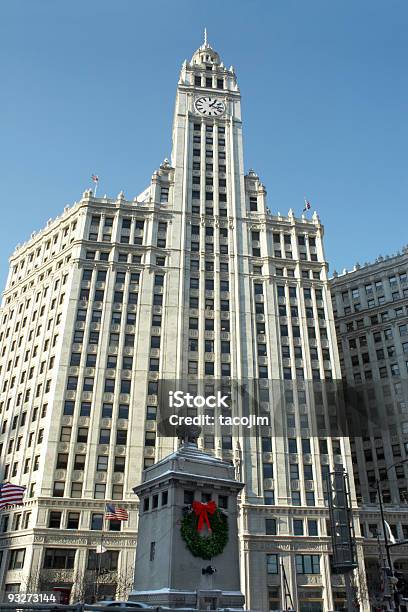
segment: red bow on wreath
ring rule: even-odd
[[[216,502],[212,501],[205,503],[194,501],[192,504],[192,508],[198,518],[197,531],[202,531],[205,522],[210,532],[212,532],[211,528],[208,515],[213,515],[217,508]]]

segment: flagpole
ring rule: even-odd
[[[96,197],[98,184],[99,180],[99,176],[95,174],[92,174],[91,177],[91,179],[94,184],[94,189],[93,193],[94,197]]]
[[[103,546],[105,530],[105,522],[106,506],[105,504],[102,522],[102,528],[100,542],[100,551],[98,557],[97,574],[96,578],[95,593],[95,600],[98,601],[99,593],[99,582],[101,570],[101,559],[103,552]]]

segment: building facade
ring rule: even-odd
[[[379,555],[377,535],[383,538],[378,503],[377,481],[379,482],[387,521],[396,540],[408,540],[408,501],[407,482],[408,452],[408,248],[394,256],[380,257],[373,263],[355,267],[353,271],[334,275],[330,282],[338,339],[341,366],[345,382],[361,393],[361,400],[369,416],[365,422],[365,431],[351,440],[351,445],[357,501],[360,508],[361,533],[364,537],[364,546],[369,583],[374,592],[379,589]],[[394,569],[408,576],[408,546],[398,546],[392,550]]]
[[[295,610],[343,610],[345,595],[341,576],[332,576],[324,475],[340,464],[352,473],[350,444],[346,438],[315,433],[308,386],[342,379],[323,243],[323,228],[316,213],[309,219],[270,213],[266,204],[266,190],[255,171],[244,172],[240,93],[233,67],[227,69],[206,41],[182,67],[176,93],[171,161],[165,160],[154,173],[149,186],[135,199],[96,197],[90,191],[13,253],[1,313],[0,357],[1,457],[4,480],[28,486],[25,505],[2,513],[0,529],[1,588],[7,590],[62,586],[76,597],[95,583],[96,549],[102,538],[105,549],[100,594],[114,594],[117,583],[124,589],[133,566],[137,534],[136,501],[133,491],[144,469],[174,450],[177,440],[157,434],[157,401],[159,379],[219,382],[232,394],[233,381],[257,381],[260,410],[273,415],[278,403],[285,408],[279,431],[265,425],[256,436],[248,436],[236,427],[229,432],[209,431],[199,440],[202,448],[233,463],[246,485],[240,500],[241,584],[250,610],[282,609],[290,594]],[[106,500],[128,508],[130,519],[122,524],[110,523],[101,531]],[[364,581],[359,523],[355,522],[357,549],[360,565],[356,585]],[[287,578],[288,589],[282,588],[283,567]],[[354,486],[351,481],[352,502],[356,506]]]

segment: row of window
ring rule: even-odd
[[[367,325],[373,326],[377,325],[381,322],[378,314],[372,316],[359,319],[348,322],[345,327],[347,332],[351,332],[355,330],[362,329]],[[377,342],[381,340],[382,332],[386,341],[393,338],[393,334],[391,326],[390,328],[384,329],[383,332],[379,331],[373,332],[374,341]],[[398,325],[399,334],[401,337],[408,336],[408,324]]]
[[[283,239],[284,249],[274,247],[274,257],[279,258],[293,259],[292,246],[292,234],[277,234],[273,233],[273,240],[274,246],[277,242],[281,246],[281,239]],[[306,235],[297,235],[297,242],[299,246],[299,260],[307,260],[316,261],[318,260],[317,255],[314,251],[308,252],[305,250],[306,246]],[[252,255],[259,257],[261,254],[259,243],[260,239],[260,230],[251,230],[252,248]],[[316,239],[312,236],[308,236],[308,243],[313,250],[316,245]]]
[[[204,124],[206,133],[212,134],[213,132],[213,126],[212,124],[202,123]],[[193,130],[196,132],[201,132],[201,125],[203,124],[198,123],[194,123],[193,126]],[[220,125],[218,127],[218,134],[222,135],[225,134],[225,127]]]
[[[88,441],[88,437],[89,431],[88,427],[80,427],[77,429],[76,442],[79,443],[85,443]],[[112,433],[110,429],[100,429],[99,433],[98,444],[110,444],[111,434]],[[127,445],[127,430],[123,429],[117,429],[116,432],[115,445]],[[71,442],[72,428],[67,426],[62,426],[60,434],[60,441],[65,442]]]
[[[115,410],[115,417],[119,419],[129,419],[129,405],[121,403]],[[91,417],[91,412],[93,407],[91,402],[84,401],[79,403],[80,412],[80,416],[87,417]],[[113,415],[114,411],[113,404],[104,402],[102,405],[101,417],[104,418],[111,419]],[[64,403],[63,415],[73,416],[75,410],[75,402],[67,399]]]
[[[105,393],[115,393],[116,380],[113,378],[106,378],[104,384],[103,388]],[[120,394],[131,394],[131,385],[132,381],[129,379],[120,379]],[[82,392],[92,392],[94,388],[94,377],[86,377],[83,379]],[[68,376],[66,389],[70,391],[76,391],[78,387],[78,376]],[[130,346],[129,344],[125,344],[125,346]]]
[[[62,227],[60,232],[55,232],[52,241],[50,239],[45,242],[28,253],[26,257],[22,258],[19,263],[12,266],[12,272],[13,276],[19,274],[23,269],[27,265],[34,262],[36,267],[48,259],[49,254],[47,253],[51,248],[53,246],[57,244],[59,240],[67,237],[75,232],[78,223],[74,221],[69,225]],[[61,250],[66,247],[66,243],[61,243]],[[71,241],[73,240],[74,236],[72,236]],[[17,279],[20,280],[21,276]]]
[[[287,266],[286,268],[275,267],[275,275],[278,277],[282,277],[295,278],[297,275],[295,268],[291,268]],[[301,277],[304,279],[309,279],[320,280],[322,276],[320,271],[309,269],[301,269]]]
[[[79,529],[81,522],[81,512],[67,512],[63,522],[63,513],[60,511],[50,511],[48,515],[48,527],[55,529]],[[92,513],[90,519],[89,528],[92,530],[104,530],[104,513]],[[121,521],[117,520],[108,520],[106,528],[110,531],[121,531]]]
[[[306,535],[315,537],[319,535],[318,530],[318,521],[315,519],[300,519],[292,518],[292,534],[296,536],[302,536]],[[278,535],[277,522],[276,518],[269,518],[265,520],[265,535]],[[285,531],[284,533],[286,536],[287,534]],[[307,530],[305,530],[305,523],[306,527]]]
[[[296,574],[320,574],[320,555],[295,555]],[[280,574],[279,555],[275,554],[267,554],[266,556],[267,574]]]
[[[31,297],[20,303],[17,314],[22,315],[16,321],[13,333],[20,329],[20,322],[22,327],[26,327],[28,321],[27,316],[23,316],[23,311],[28,311],[31,303]],[[38,314],[40,318],[45,315],[46,310],[53,310],[57,304],[57,299],[55,296],[47,305],[43,304],[40,308],[40,310],[34,310],[30,316],[30,323],[36,320]],[[37,293],[33,304],[37,304],[42,298],[46,298],[48,295],[48,291],[50,287],[46,286],[43,291]],[[8,320],[10,322],[14,315],[14,311],[11,309],[9,313],[4,315],[2,322],[4,326]],[[3,331],[0,336],[0,342],[5,337],[9,337],[11,331],[11,327],[8,327],[3,334]],[[61,285],[65,285],[68,278],[68,273],[61,278]],[[54,283],[54,291],[57,291],[60,285],[60,281],[58,278]],[[49,329],[51,323],[56,320],[53,316],[48,322],[47,329]]]
[[[107,262],[109,261],[111,252],[116,256],[116,261],[119,263],[126,263],[141,264],[143,255],[129,252],[117,252],[114,250],[110,251],[106,251],[86,250],[85,255],[85,260],[95,260]],[[158,259],[156,256],[156,265],[163,265],[158,263]]]
[[[82,498],[83,494],[83,483],[79,482],[72,482],[70,485],[70,490],[67,495],[72,498]],[[104,483],[98,483],[94,485],[94,499],[108,499],[106,493],[107,485]],[[65,489],[66,485],[65,481],[54,481],[53,488],[53,497],[64,497]],[[123,500],[123,485],[119,484],[113,484],[111,491],[111,500]]]
[[[402,305],[392,311],[385,311],[379,315],[381,321],[387,320],[390,318],[395,317],[396,318],[404,316],[407,311]],[[367,308],[374,308],[382,305],[386,303],[387,299],[383,296],[379,296],[376,300],[373,298],[367,300]],[[349,306],[344,306],[344,316],[350,315],[352,312],[357,313],[364,309],[360,302],[355,302],[353,305],[353,309]],[[401,295],[399,291],[395,291],[397,292],[393,292],[391,297],[392,301],[397,301],[401,299]],[[408,288],[403,290],[403,297],[408,299]]]
[[[294,300],[298,298],[298,287],[288,285],[287,288],[287,294],[290,299]],[[312,289],[309,287],[303,287],[303,296],[306,301],[312,299]],[[284,285],[277,285],[277,294],[279,298],[286,298],[286,293]],[[316,300],[323,300],[323,290],[318,288],[314,288],[314,293]],[[290,302],[293,303],[293,301]]]
[[[126,272],[118,270],[115,275],[115,284],[124,284],[128,277],[131,283],[139,283],[140,279],[140,272],[131,272],[127,274]],[[94,270],[85,268],[82,273],[82,282],[91,281],[93,277]],[[105,282],[107,277],[107,270],[100,269],[96,271],[96,282]]]
[[[124,473],[126,464],[125,457],[119,456],[114,456],[111,462],[113,465],[113,472],[120,473]],[[97,458],[96,470],[100,472],[107,472],[109,463],[109,455],[98,455]],[[80,454],[75,454],[74,459],[73,470],[85,470],[86,455]],[[58,453],[56,465],[56,469],[67,469],[69,457],[68,453]]]
[[[406,271],[401,271],[397,274],[394,274],[387,279],[389,286],[392,291],[399,286],[399,282],[402,286],[408,282],[408,275]],[[382,293],[384,290],[384,284],[382,279],[364,285],[364,292],[367,297],[371,297],[375,291],[377,293]],[[344,291],[341,293],[343,302],[347,304],[351,300],[356,300],[360,298],[362,289],[358,287],[354,287],[349,290]]]
[[[194,84],[196,87],[200,87],[220,89],[224,89],[224,79],[219,77],[214,76],[198,75],[194,75]]]

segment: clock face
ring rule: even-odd
[[[225,111],[225,104],[221,99],[214,97],[206,96],[196,99],[195,104],[195,109],[201,114],[205,116],[218,116],[222,115]]]

